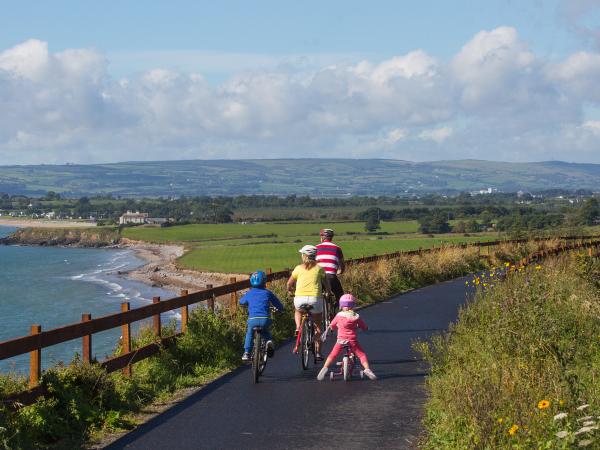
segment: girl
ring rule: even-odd
[[[357,338],[357,329],[360,328],[366,331],[368,327],[366,324],[354,310],[356,299],[352,294],[345,294],[340,298],[339,303],[341,310],[332,321],[329,328],[332,330],[338,329],[337,341],[317,377],[320,382],[324,379],[328,371],[330,364],[334,362],[343,349],[343,345],[347,343],[355,355],[359,358],[364,369],[364,373],[369,379],[374,380],[377,378],[370,368],[367,357],[360,345]]]
[[[311,312],[315,326],[315,360],[323,360],[320,350],[320,339],[323,307],[322,288],[323,284],[328,294],[331,290],[327,278],[323,269],[317,264],[316,259],[317,248],[312,245],[305,245],[299,251],[302,258],[302,264],[298,265],[293,271],[287,283],[287,288],[289,292],[294,293],[295,318],[296,332],[297,334],[300,327],[301,319],[301,313],[298,309],[303,305],[308,305],[312,306]]]

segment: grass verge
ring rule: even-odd
[[[427,434],[423,447],[427,449],[503,448],[520,449],[562,449],[588,446],[600,448],[597,417],[600,412],[600,343],[598,331],[600,327],[600,262],[584,255],[571,254],[508,276],[503,283],[494,282],[494,277],[476,278],[477,292],[472,302],[460,311],[458,322],[448,332],[416,346],[431,364],[431,374],[426,382],[431,397],[426,406],[425,425]]]

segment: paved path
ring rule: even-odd
[[[291,344],[282,345],[268,365],[259,385],[253,385],[248,367],[240,368],[216,381],[163,414],[150,421],[111,445],[109,449],[264,449],[333,448],[356,449],[373,448],[388,449],[415,448],[421,431],[420,422],[425,395],[423,384],[427,369],[411,349],[411,341],[445,329],[456,317],[458,308],[465,300],[465,278],[413,291],[360,311],[371,330],[358,336],[380,380],[333,381],[316,382],[317,367],[311,367],[306,371],[302,370],[298,355],[291,355]]]

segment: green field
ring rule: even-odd
[[[304,243],[242,245],[236,246],[213,246],[192,249],[181,258],[178,263],[181,267],[219,272],[242,273],[249,273],[255,270],[270,268],[275,271],[294,266],[300,262],[298,250]],[[493,236],[481,236],[465,237],[445,235],[437,238],[422,238],[359,240],[338,241],[342,247],[346,258],[353,258],[388,253],[401,250],[414,250],[420,247],[427,248],[434,246],[438,246],[443,242],[449,243],[470,242],[497,239]]]
[[[178,260],[178,265],[185,268],[227,273],[248,273],[258,269],[270,268],[276,271],[296,265],[300,260],[298,250],[303,244],[317,244],[319,240],[318,232],[322,228],[333,228],[336,233],[335,242],[341,245],[347,258],[353,258],[388,253],[400,250],[409,250],[439,246],[442,242],[455,243],[497,239],[494,235],[481,235],[466,237],[455,234],[438,235],[434,237],[418,235],[418,221],[392,221],[381,223],[380,235],[367,234],[364,230],[364,222],[325,222],[222,224],[196,224],[163,228],[153,227],[140,227],[126,228],[121,232],[125,238],[160,243],[179,243],[186,247],[187,253]]]
[[[303,223],[277,223],[231,224],[198,224],[178,226],[165,228],[147,227],[136,227],[123,229],[122,235],[127,238],[160,243],[187,242],[204,242],[212,240],[229,239],[243,239],[264,238],[283,240],[289,240],[290,238],[309,237],[316,241],[320,228],[333,228],[339,238],[350,235],[347,233],[364,233],[364,222],[348,222],[330,223],[307,222]],[[396,221],[392,222],[382,222],[380,232],[392,234],[409,233],[415,233],[418,229],[418,221]]]

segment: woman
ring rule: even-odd
[[[287,288],[289,292],[294,294],[296,333],[299,331],[301,320],[301,313],[299,308],[304,305],[308,305],[312,306],[311,312],[315,326],[315,356],[317,360],[323,360],[320,350],[320,339],[323,308],[322,287],[324,285],[327,293],[331,292],[330,286],[324,271],[316,262],[316,258],[317,248],[312,245],[305,245],[299,251],[302,258],[302,264],[295,267],[287,283]]]

